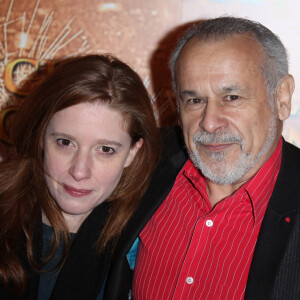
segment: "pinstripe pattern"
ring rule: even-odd
[[[135,300],[160,299],[242,299],[244,295],[248,274],[255,245],[267,204],[273,190],[279,170],[281,161],[281,148],[282,142],[281,140],[272,156],[256,174],[256,175],[231,196],[218,203],[213,209],[211,206],[206,191],[204,179],[194,167],[189,159],[178,175],[174,187],[168,196],[144,228],[140,235],[141,240],[134,277],[133,288],[133,295]]]

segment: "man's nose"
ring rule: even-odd
[[[87,151],[79,150],[78,151],[72,160],[71,165],[69,169],[69,174],[77,181],[78,181],[89,178],[91,175],[91,164],[90,157]]]
[[[208,99],[205,109],[203,113],[203,116],[200,122],[200,127],[204,130],[209,133],[212,133],[220,129],[224,128],[228,126],[228,122],[224,113],[223,107],[217,101],[209,100]]]

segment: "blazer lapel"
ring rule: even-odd
[[[276,277],[292,232],[297,216],[297,208],[298,194],[300,178],[298,169],[299,163],[299,159],[293,160],[293,153],[288,150],[286,145],[283,146],[283,155],[281,169],[264,218],[255,249],[249,274],[245,295],[245,299],[271,299]]]
[[[157,209],[163,201],[167,196],[172,188],[178,174],[178,173],[183,166],[186,161],[187,157],[185,152],[181,151],[174,155],[170,160],[164,161],[160,164],[153,175],[153,179],[150,184],[148,189],[136,211],[126,227],[122,235],[119,243],[122,245],[127,244],[128,246],[121,249],[127,253],[131,246],[141,231]],[[118,256],[119,252],[115,254]]]
[[[125,256],[141,231],[152,216],[169,193],[172,188],[178,174],[188,158],[188,154],[184,150],[184,142],[182,136],[182,131],[178,126],[173,128],[162,128],[162,136],[166,149],[164,149],[160,162],[153,174],[150,184],[137,209],[129,221],[121,236],[119,243],[120,247],[116,251],[116,257],[122,257],[125,253]]]
[[[126,256],[132,245],[141,231],[160,205],[168,194],[172,188],[177,176],[187,159],[187,155],[185,151],[183,151],[181,146],[174,144],[174,140],[171,139],[170,143],[165,143],[174,153],[169,156],[162,158],[153,175],[150,184],[137,209],[129,221],[120,238],[117,249],[114,254],[114,262],[111,268],[106,288],[104,299],[123,299],[123,294],[131,285],[133,272],[129,267]],[[120,278],[120,273],[123,276]]]

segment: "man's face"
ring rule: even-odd
[[[176,65],[177,83],[177,94],[181,120],[186,147],[194,163],[208,179],[219,184],[240,184],[250,179],[266,161],[275,149],[281,133],[281,122],[278,120],[275,105],[270,105],[264,80],[261,73],[262,48],[250,37],[245,35],[236,35],[225,40],[201,42],[194,38],[189,41],[182,51]]]

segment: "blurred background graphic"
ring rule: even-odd
[[[300,20],[298,14],[300,10],[300,2],[296,0],[153,0],[117,0],[113,1],[93,0],[0,0],[0,153],[3,159],[9,143],[9,129],[15,109],[39,80],[27,83],[28,76],[34,71],[40,72],[41,77],[50,72],[56,60],[87,53],[110,53],[117,56],[126,62],[140,74],[152,98],[158,124],[162,126],[176,123],[176,112],[168,67],[168,57],[180,34],[195,21],[225,15],[229,15],[248,18],[260,22],[278,35],[288,50],[290,63],[290,72],[296,79],[296,89],[293,99],[291,118],[284,125],[284,138],[300,147],[300,89],[297,83],[300,83]]]

